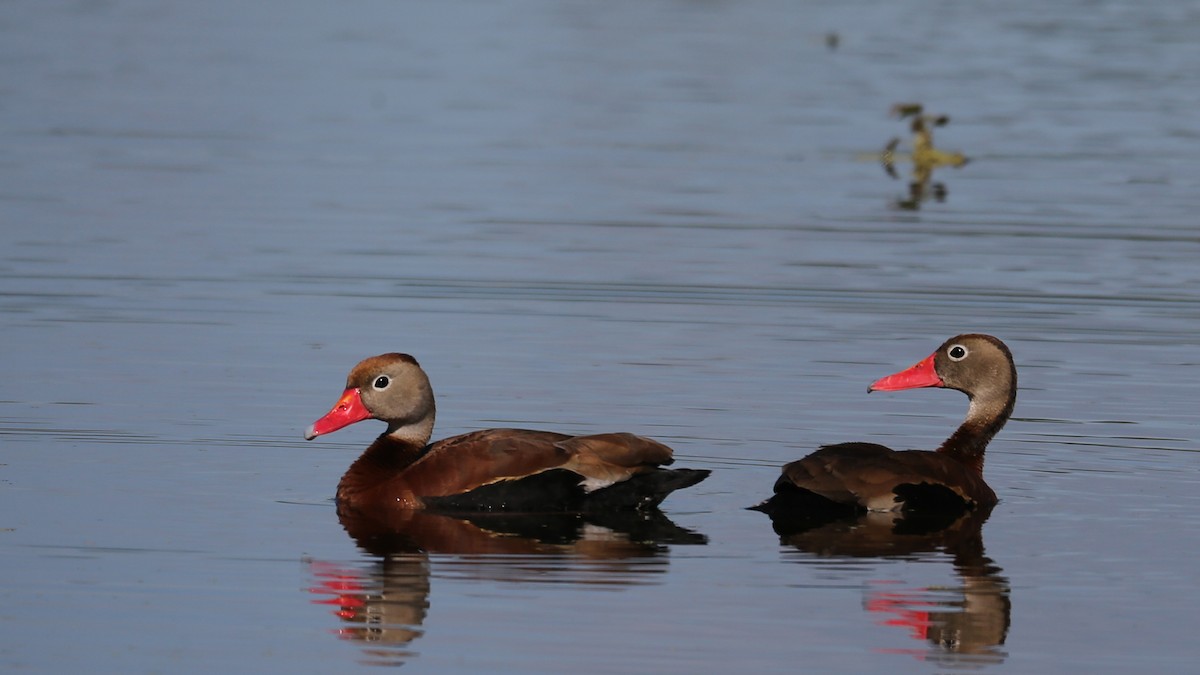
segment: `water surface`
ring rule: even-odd
[[[904,672],[1185,672],[1195,661],[1200,468],[1195,413],[1200,287],[1200,137],[1199,12],[1188,3],[1022,3],[985,7],[918,1],[803,6],[785,2],[281,4],[106,2],[10,2],[0,13],[0,310],[5,346],[0,375],[0,666],[42,672],[340,671],[401,664],[415,672]],[[330,498],[339,475],[379,429],[366,424],[305,444],[300,433],[337,398],[346,372],[362,356],[399,349],[417,355],[439,396],[439,437],[488,426],[524,426],[578,433],[628,429],[672,444],[682,466],[714,469],[711,479],[663,503],[670,527],[574,521],[522,526],[434,521],[383,545],[340,523]],[[991,447],[986,475],[1003,500],[987,520],[936,538],[876,541],[872,528],[788,538],[746,507],[767,495],[780,465],[830,441],[867,440],[903,447],[934,447],[960,419],[966,401],[946,390],[864,395],[868,382],[923,358],[947,336],[968,330],[995,333],[1014,349],[1022,380],[1016,416]],[[887,115],[893,103],[916,101],[952,119],[934,137],[972,162],[935,171],[947,194],[906,210],[908,165],[894,181],[873,158],[893,136],[909,147],[908,122]]]

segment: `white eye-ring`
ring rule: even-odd
[[[390,384],[390,378],[385,375],[379,375],[374,381],[372,386],[376,390],[383,390],[387,388]]]
[[[946,353],[951,360],[957,362],[961,361],[967,357],[969,353],[966,347],[965,347],[960,344],[956,344],[949,347]]]

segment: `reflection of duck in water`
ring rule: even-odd
[[[966,513],[949,523],[931,521],[912,514],[877,513],[831,521],[802,530],[781,532],[781,543],[818,557],[885,558],[905,558],[941,552],[952,556],[955,570],[962,583],[961,587],[908,589],[885,583],[871,584],[864,605],[867,611],[887,616],[881,624],[908,628],[915,639],[929,642],[933,649],[916,651],[914,655],[947,664],[974,665],[999,662],[1006,656],[1002,649],[1011,621],[1010,586],[999,567],[984,554],[981,529],[991,511],[990,507]]]
[[[362,643],[364,647],[364,662],[370,665],[399,666],[416,655],[407,646],[423,634],[422,626],[429,606],[430,577],[428,556],[419,550],[385,557],[373,565],[372,569],[344,566],[322,561],[310,561],[310,569],[316,583],[309,591],[319,597],[313,603],[333,606],[333,612],[343,624],[335,633],[341,638]]]
[[[824,520],[830,515],[851,515],[868,511],[902,511],[954,516],[964,511],[992,507],[998,498],[982,477],[985,447],[1010,417],[1016,401],[1017,376],[1010,350],[997,338],[981,334],[963,334],[947,340],[934,353],[910,368],[878,380],[869,387],[869,391],[892,391],[924,387],[954,388],[965,393],[971,402],[965,421],[936,451],[896,451],[875,443],[855,442],[824,446],[806,457],[785,465],[774,487],[774,496],[753,508],[769,513],[773,520]]]
[[[582,436],[517,429],[487,429],[430,443],[435,417],[434,396],[428,378],[415,359],[407,354],[392,353],[365,359],[350,372],[343,394],[331,411],[308,428],[304,437],[311,439],[368,418],[386,421],[388,428],[347,471],[337,489],[338,506],[382,514],[427,507],[448,511],[601,511],[654,508],[673,490],[696,484],[709,475],[708,470],[664,469],[673,462],[672,449],[658,442],[625,432]]]
[[[916,209],[925,198],[932,196],[938,201],[943,201],[947,193],[944,183],[931,183],[933,171],[938,168],[947,166],[959,168],[970,160],[961,153],[945,151],[935,147],[931,127],[947,125],[950,117],[943,115],[936,116],[923,114],[923,107],[920,103],[895,104],[890,113],[901,118],[912,117],[910,127],[912,134],[912,150],[910,159],[913,165],[913,177],[909,184],[909,198],[897,201],[900,208]],[[881,157],[882,165],[890,177],[899,178],[895,165],[900,138],[893,138],[888,142]]]
[[[430,603],[431,554],[462,555],[459,571],[478,578],[496,581],[596,583],[608,588],[641,583],[646,575],[666,572],[668,544],[706,544],[705,536],[677,526],[658,510],[630,511],[595,516],[564,512],[543,514],[482,513],[460,518],[418,510],[396,511],[380,521],[357,511],[340,510],[338,515],[347,532],[365,552],[379,559],[367,569],[314,561],[310,567],[317,583],[311,590],[320,596],[316,603],[330,605],[344,626],[337,633],[345,639],[363,642],[367,662],[376,665],[399,665],[415,656],[409,645],[423,634],[422,626]]]

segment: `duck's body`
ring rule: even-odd
[[[869,511],[961,511],[994,506],[998,497],[982,478],[984,452],[990,439],[1001,429],[1013,411],[1017,381],[1015,368],[1008,348],[997,338],[979,334],[965,334],[950,339],[929,357],[910,368],[872,383],[869,391],[890,391],[921,387],[947,387],[966,392],[971,402],[965,422],[935,451],[898,451],[873,443],[845,443],[823,447],[800,460],[785,465],[771,498],[754,508],[773,514],[800,516],[817,513],[848,514]]]
[[[554,432],[519,429],[489,429],[448,438],[420,448],[382,434],[342,477],[337,490],[337,503],[364,510],[434,508],[453,511],[583,511],[612,508],[640,508],[657,506],[672,490],[702,481],[708,471],[659,469],[673,462],[671,449],[655,441],[624,432],[576,437]]]
[[[660,468],[673,463],[672,450],[659,442],[624,432],[582,436],[523,429],[487,429],[428,443],[435,419],[435,403],[427,375],[410,355],[392,353],[366,359],[352,370],[342,397],[333,409],[305,432],[308,440],[366,418],[382,419],[390,426],[343,475],[336,492],[339,507],[368,511],[432,508],[457,511],[581,511],[656,507],[671,491],[698,483],[710,473],[705,470],[672,470]]]

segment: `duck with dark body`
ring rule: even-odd
[[[934,353],[910,368],[874,382],[867,391],[892,391],[923,387],[953,388],[966,393],[970,402],[965,421],[936,451],[896,451],[875,443],[853,442],[820,447],[816,452],[784,466],[771,498],[752,508],[782,519],[850,515],[871,511],[902,511],[908,513],[949,513],[992,508],[998,501],[995,493],[982,476],[985,447],[1011,416],[1015,403],[1017,375],[1011,353],[1003,341],[985,334],[963,334],[947,340]]]
[[[693,485],[708,477],[708,470],[661,468],[673,462],[672,450],[659,442],[629,433],[608,433],[584,436],[520,429],[486,429],[430,443],[437,409],[428,376],[411,355],[390,352],[361,361],[349,374],[345,390],[333,409],[307,429],[304,437],[309,440],[368,418],[385,421],[388,427],[347,471],[338,485],[336,496],[339,508],[384,514],[398,510],[430,508],[445,511],[577,511],[654,508],[672,491]]]

